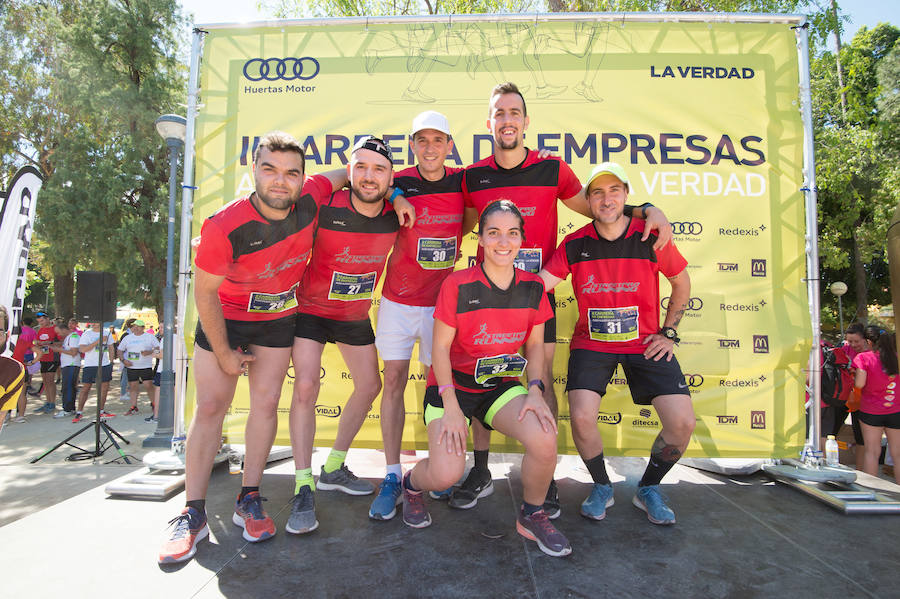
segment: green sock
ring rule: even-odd
[[[314,490],[314,481],[311,468],[304,469],[297,469],[295,472],[295,495],[299,493],[300,489],[304,486],[309,486],[311,490]]]
[[[328,457],[327,458],[323,468],[326,473],[330,473],[340,468],[346,457],[347,451],[340,451],[332,449]]]

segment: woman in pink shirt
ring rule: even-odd
[[[898,361],[894,335],[876,327],[866,327],[866,339],[873,343],[872,350],[860,353],[853,360],[853,365],[856,369],[855,382],[855,392],[860,394],[859,418],[865,443],[862,471],[877,476],[882,434],[887,436],[888,448],[895,463],[900,463],[900,397],[898,397]],[[895,470],[895,481],[900,485],[900,470]]]

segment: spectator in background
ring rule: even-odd
[[[124,372],[127,377],[131,402],[131,405],[125,415],[139,414],[138,404],[139,386],[143,384],[153,411],[154,401],[154,394],[152,386],[153,376],[153,354],[160,345],[156,337],[145,332],[145,324],[143,320],[134,320],[127,336],[123,336],[118,345],[117,354],[124,367]]]
[[[872,349],[858,354],[853,361],[855,369],[855,393],[860,399],[859,418],[865,443],[862,471],[877,477],[882,435],[887,435],[888,449],[895,463],[900,462],[900,401],[897,396],[898,372],[898,361],[894,334],[877,327],[870,326],[865,328],[865,337]],[[895,482],[900,483],[900,471],[894,470]]]
[[[154,370],[152,404],[153,411],[151,415],[145,418],[145,421],[158,421],[159,400],[161,383],[161,376],[163,357],[163,340],[160,335],[157,339],[159,343],[153,355],[155,365]]]
[[[112,362],[114,358],[114,336],[112,332],[103,332],[102,323],[92,323],[90,328],[81,335],[79,346],[79,351],[84,355],[82,380],[83,386],[79,397],[77,409],[72,422],[77,423],[83,418],[83,409],[92,386],[100,373],[100,390],[99,405],[101,418],[108,418],[116,416],[104,410],[110,382],[112,378]],[[101,362],[99,345],[101,334],[105,335],[102,358]]]
[[[131,333],[131,329],[137,319],[135,318],[127,318],[124,323],[117,342],[115,342],[115,354],[118,355],[118,347]],[[127,368],[123,361],[121,364],[120,379],[120,397],[124,398],[128,392],[129,386],[126,369]]]
[[[54,323],[45,312],[37,312],[36,316],[39,327],[34,343],[35,353],[39,353],[40,369],[43,390],[46,400],[43,406],[35,411],[35,414],[52,414],[56,408],[56,373],[58,369],[58,364],[56,360],[56,353],[61,347],[61,340],[56,332]]]
[[[78,376],[81,364],[81,355],[79,350],[80,340],[80,332],[71,330],[68,322],[62,321],[56,328],[57,333],[62,339],[60,353],[60,360],[62,380],[62,409],[55,414],[53,418],[61,418],[73,416],[75,412],[78,389]]]
[[[79,321],[73,317],[68,320],[68,327],[71,332],[76,333],[80,336],[84,331],[79,327]]]

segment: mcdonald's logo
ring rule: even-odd
[[[766,411],[751,411],[751,429],[766,429]]]
[[[751,259],[751,277],[767,277],[767,263],[766,259]]]
[[[760,354],[769,354],[769,341],[767,335],[753,335],[753,352]]]

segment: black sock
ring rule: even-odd
[[[485,472],[489,471],[488,466],[488,462],[489,450],[474,450],[474,469],[475,469],[481,472]]]
[[[523,515],[529,516],[538,511],[542,509],[543,505],[534,505],[523,501],[522,506]]]
[[[584,462],[594,482],[594,483],[608,485],[610,481],[605,465],[603,452],[594,457],[583,461]]]
[[[403,486],[408,490],[414,493],[421,492],[412,486],[411,479],[411,470],[404,475],[403,481]]]
[[[199,512],[205,516],[205,499],[198,500],[192,500],[186,501],[186,507],[191,508]]]
[[[259,492],[259,486],[243,486],[239,495],[238,501],[240,501],[250,492]]]
[[[666,443],[660,432],[653,445],[648,465],[638,486],[640,487],[656,485],[660,483],[662,479],[672,468],[681,456],[681,451],[678,447]]]

